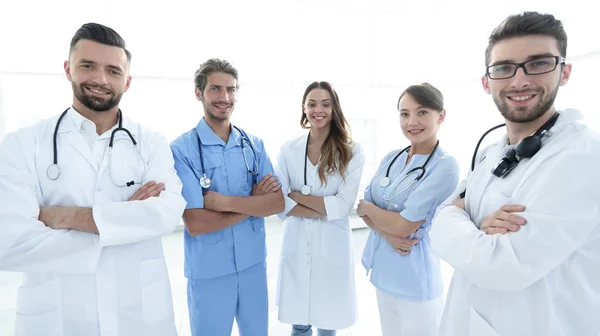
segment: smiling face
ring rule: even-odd
[[[203,93],[196,87],[196,97],[202,102],[204,107],[205,117],[217,121],[225,121],[229,119],[234,109],[237,97],[237,81],[233,75],[222,72],[213,72],[208,75],[205,87]]]
[[[481,79],[485,91],[491,95],[500,112],[506,120],[516,123],[526,123],[531,122],[539,118],[554,107],[554,102],[560,85],[565,85],[569,78],[571,69],[571,64],[558,64],[554,70],[546,73],[535,75],[527,75],[522,67],[518,69],[513,77],[505,79],[491,79],[485,76]],[[557,41],[553,36],[537,35],[528,35],[526,36],[510,38],[497,42],[491,50],[490,57],[490,65],[501,65],[507,63],[519,63],[539,59],[543,57],[560,55]]]
[[[78,103],[93,111],[104,112],[117,107],[123,95],[129,88],[131,81],[129,74],[129,64],[124,49],[95,42],[90,40],[82,39],[75,46],[71,52],[69,61],[65,61],[64,67],[67,78],[71,82],[76,105]]]
[[[431,108],[422,106],[409,94],[404,94],[399,102],[400,122],[401,128],[406,138],[410,141],[413,146],[417,144],[428,143],[434,138],[437,139],[437,133],[439,126],[443,121],[445,117],[445,110],[439,111],[439,112]]]
[[[309,92],[303,105],[303,111],[305,114],[308,121],[313,129],[329,128],[332,120],[333,106],[331,96],[327,90],[319,88],[315,88]]]

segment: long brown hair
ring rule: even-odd
[[[326,175],[333,175],[337,169],[345,182],[346,169],[352,157],[350,129],[349,125],[342,111],[338,95],[329,82],[321,81],[315,81],[308,86],[304,93],[302,101],[303,108],[308,95],[313,89],[322,89],[328,91],[331,97],[332,105],[332,119],[330,125],[330,131],[321,148],[321,160],[322,164],[318,167],[318,172],[321,183],[327,185]],[[303,109],[300,124],[303,129],[310,129],[310,124],[306,115]]]

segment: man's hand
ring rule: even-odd
[[[229,202],[230,198],[217,192],[208,190],[204,192],[204,209],[220,212],[231,212],[232,210]]]
[[[357,215],[360,217],[367,215],[367,209],[374,204],[364,199],[360,199],[357,208]]]
[[[64,217],[64,212],[60,210],[60,207],[42,206],[39,213],[38,220],[44,223],[48,227],[54,229],[67,229],[64,225],[65,222]]]
[[[392,234],[383,233],[382,237],[387,240],[390,245],[401,255],[408,255],[413,247],[418,243],[419,239],[417,238],[407,238],[391,235]]]
[[[164,183],[156,183],[155,181],[151,181],[146,183],[141,187],[130,197],[128,201],[143,200],[147,199],[151,197],[155,197],[159,196],[162,191],[165,190]]]
[[[519,205],[504,205],[497,211],[485,218],[480,228],[481,231],[483,231],[487,234],[506,234],[508,231],[515,232],[519,230],[521,226],[526,224],[526,220],[522,217],[512,213],[517,212],[521,212],[525,210],[525,206]]]
[[[259,196],[274,192],[280,191],[281,186],[277,178],[271,174],[266,174],[257,184],[253,185],[252,189],[251,196]]]

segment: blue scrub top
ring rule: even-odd
[[[243,144],[249,168],[254,170],[253,148],[258,162],[258,177],[249,174],[242,152],[242,136],[233,126],[227,143],[218,137],[202,117],[197,127],[178,137],[171,145],[177,173],[183,184],[182,194],[187,202],[186,209],[204,208],[203,189],[198,182],[203,173],[198,146],[197,136],[201,138],[205,173],[211,180],[210,190],[229,196],[250,196],[253,184],[259,181],[267,174],[274,174],[273,166],[265,150],[262,140],[244,132],[252,147],[248,146],[248,141]],[[199,235],[194,237],[184,230],[184,246],[185,256],[184,273],[187,279],[207,279],[242,271],[266,259],[264,217],[250,217],[230,227],[214,232]]]
[[[401,299],[416,301],[432,300],[443,294],[443,288],[439,260],[432,252],[429,233],[431,222],[437,207],[455,191],[459,176],[459,167],[455,159],[438,146],[427,166],[425,175],[402,194],[395,196],[409,184],[410,178],[401,180],[413,168],[423,166],[429,155],[415,154],[406,166],[407,152],[400,155],[391,167],[389,175],[391,182],[385,189],[380,186],[380,180],[384,177],[391,161],[401,150],[389,152],[382,161],[375,175],[366,189],[364,198],[383,209],[400,213],[403,218],[410,221],[426,220],[415,234],[410,236],[419,238],[419,243],[411,249],[411,253],[406,256],[398,254],[385,239],[373,231],[370,232],[361,260],[368,274],[371,273],[370,281],[376,288],[388,294]],[[396,196],[389,203],[383,197]]]

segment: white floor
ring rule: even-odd
[[[337,332],[339,336],[381,336],[377,307],[374,289],[368,280],[360,263],[360,258],[369,230],[364,228],[353,229],[354,245],[354,252],[356,264],[356,278],[359,312],[359,320],[355,325],[348,329]],[[173,292],[175,316],[180,336],[191,336],[187,311],[186,288],[186,281],[183,275],[183,249],[182,232],[176,232],[164,238],[164,248],[169,267]],[[268,251],[267,264],[270,314],[269,319],[269,335],[276,336],[290,335],[290,326],[280,323],[277,319],[277,312],[274,302],[275,287],[277,282],[277,269],[281,244],[282,230],[282,223],[275,217],[271,217],[267,222],[267,241]],[[0,336],[13,336],[16,299],[16,290],[21,280],[21,275],[17,273],[0,272]],[[444,279],[445,289],[447,289],[453,270],[446,264],[442,263],[442,271]],[[352,217],[353,227],[360,226],[360,218]],[[238,335],[237,328],[235,324],[231,335]]]

